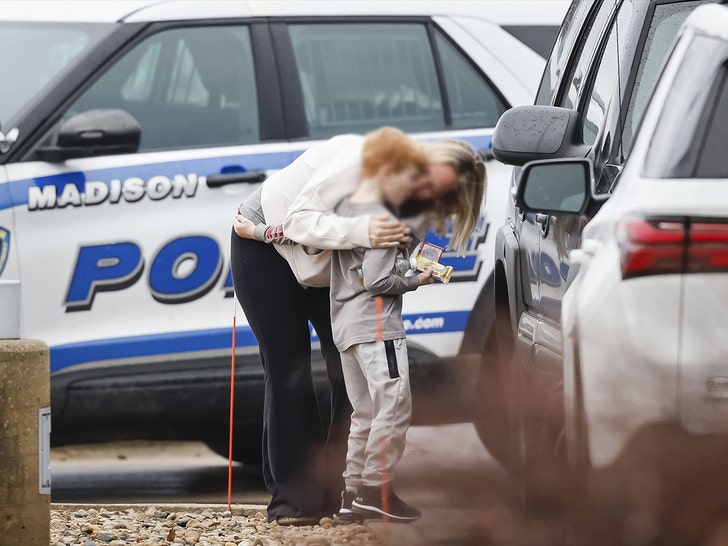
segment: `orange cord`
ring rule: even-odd
[[[382,518],[384,522],[389,522],[389,515],[385,515],[389,513],[388,477],[386,470],[387,460],[386,456],[387,448],[386,438],[382,438],[382,465],[384,481],[381,486],[381,496],[382,508],[385,513]]]
[[[232,469],[233,447],[233,429],[234,407],[234,388],[235,366],[236,329],[236,314],[233,318],[232,339],[231,364],[230,395],[230,419],[229,442],[228,488],[227,507],[231,513],[232,481]]]
[[[376,339],[379,343],[383,341],[383,301],[381,296],[375,296],[375,305],[376,327]]]
[[[385,437],[383,439],[382,444],[382,468],[385,474],[384,477],[385,479],[381,487],[381,499],[383,511],[388,514],[389,508],[389,498],[387,488],[388,477],[386,474],[386,465],[387,461],[386,454],[386,450],[387,446]],[[381,296],[375,296],[375,303],[376,327],[376,338],[378,342],[383,342],[383,300]],[[388,515],[383,515],[383,521],[388,522],[389,520]]]

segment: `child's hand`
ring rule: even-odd
[[[431,284],[435,281],[432,277],[432,269],[426,268],[424,272],[422,272],[417,275],[419,282],[419,286]]]
[[[234,217],[233,227],[236,233],[239,237],[249,239],[254,239],[254,232],[255,224],[250,220],[239,214]]]

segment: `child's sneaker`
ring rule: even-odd
[[[336,518],[345,522],[362,520],[362,516],[352,511],[352,503],[357,495],[353,490],[345,489],[341,493],[341,506],[337,514],[335,514]]]
[[[421,516],[421,512],[410,506],[400,499],[388,485],[383,485],[387,489],[383,503],[382,487],[376,487],[363,485],[359,488],[357,496],[352,502],[352,511],[368,518],[387,519],[393,522],[412,522],[418,520]]]

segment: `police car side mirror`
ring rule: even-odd
[[[14,128],[10,130],[5,135],[0,128],[0,154],[4,154],[7,153],[18,138],[19,134],[18,128]]]
[[[37,151],[38,159],[51,162],[61,162],[72,158],[131,153],[138,151],[141,136],[141,129],[137,120],[125,111],[118,109],[95,109],[82,112],[63,122],[58,132],[56,145],[40,147]]]
[[[570,157],[584,157],[590,148],[583,143],[581,115],[577,112],[566,108],[532,105],[512,107],[502,114],[495,127],[492,142],[492,150],[495,158],[505,164],[521,166],[530,161]]]
[[[554,214],[583,214],[589,199],[591,188],[592,169],[591,162],[587,159],[570,159],[535,161],[527,163],[522,170],[518,185],[516,201],[519,208],[528,212],[538,212]]]

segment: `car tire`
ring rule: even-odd
[[[513,434],[516,438],[515,459],[513,465],[520,498],[523,506],[549,504],[561,501],[570,475],[566,459],[563,419],[563,412],[557,406],[558,399],[563,400],[561,392],[545,392],[543,384],[526,374],[516,362],[514,366],[513,390],[516,403]]]
[[[531,374],[527,373],[518,356],[508,308],[498,307],[497,317],[499,361],[504,364],[503,379],[508,398],[505,404],[508,409],[508,429],[509,461],[506,465],[514,478],[522,506],[554,504],[562,498],[568,475],[564,429],[563,394],[562,383],[558,382],[554,388],[552,381],[540,381]]]
[[[262,432],[249,426],[235,426],[233,432],[233,442],[232,457],[233,461],[239,462],[244,465],[257,466],[261,464],[262,460]],[[221,456],[228,459],[230,451],[229,448],[229,429],[218,428],[216,434],[209,434],[203,441],[212,451]]]
[[[507,395],[508,389],[506,380],[498,362],[499,356],[496,348],[491,345],[495,343],[489,339],[488,345],[483,355],[480,368],[477,390],[478,395],[475,402],[475,411],[474,424],[479,437],[484,446],[493,457],[502,465],[508,468],[512,460],[510,444],[510,418],[508,408],[509,401]],[[496,335],[491,332],[490,339]]]
[[[503,466],[510,469],[513,458],[513,447],[511,419],[510,372],[511,368],[510,361],[504,361],[501,357],[503,352],[499,347],[503,343],[499,338],[506,328],[510,329],[510,321],[507,311],[507,299],[504,312],[503,302],[499,300],[496,290],[492,289],[488,308],[493,319],[488,331],[480,365],[474,413],[474,425],[481,441],[490,454]]]

